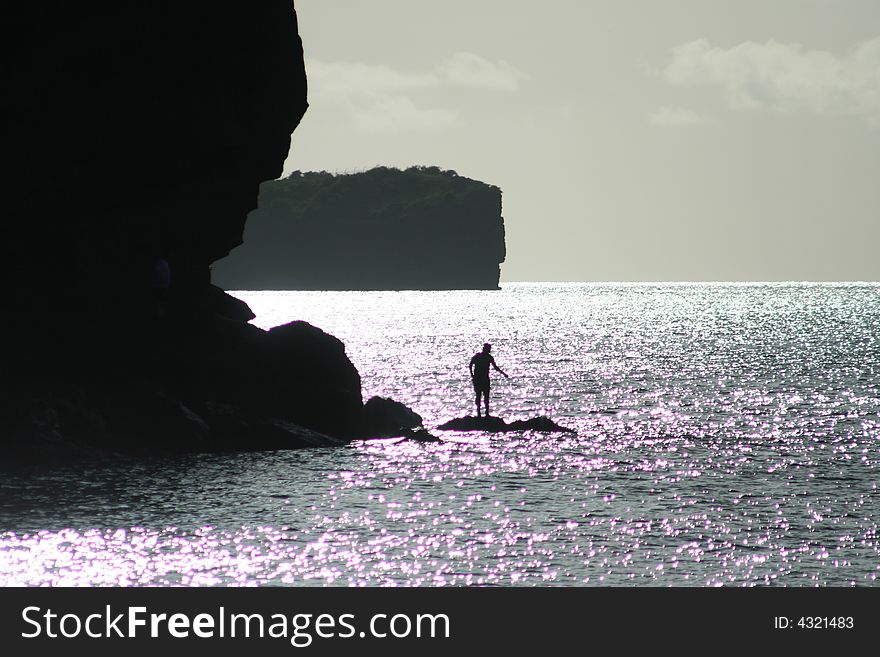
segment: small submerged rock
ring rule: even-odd
[[[419,442],[442,442],[442,440],[429,432],[425,429],[421,428],[414,430],[410,430],[407,434],[404,439]]]
[[[557,424],[549,418],[544,416],[540,416],[529,419],[515,421],[509,424],[507,430],[518,431],[522,431],[527,430],[543,432],[553,432],[576,433],[576,431],[567,427],[563,427]]]
[[[439,430],[454,431],[477,431],[494,432],[527,431],[577,433],[574,430],[558,425],[549,418],[541,416],[524,420],[519,420],[509,423],[499,417],[489,416],[465,416],[453,419],[437,427]]]

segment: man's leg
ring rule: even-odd
[[[487,418],[489,415],[489,389],[488,387],[483,390],[483,394],[485,405],[485,414]]]
[[[476,392],[476,401],[475,399],[477,414],[478,418],[481,415],[480,410],[481,409],[480,402],[481,393],[478,389]]]

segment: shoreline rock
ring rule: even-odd
[[[389,398],[373,396],[364,405],[364,419],[362,431],[366,437],[392,437],[406,435],[414,430],[423,428],[423,418],[405,405]]]
[[[449,431],[478,431],[495,433],[521,431],[576,433],[575,430],[561,426],[545,416],[540,416],[524,420],[519,420],[509,423],[500,417],[490,416],[465,416],[450,420],[437,427],[438,430]]]

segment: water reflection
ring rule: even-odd
[[[877,567],[876,484],[857,494],[848,483],[819,477],[813,458],[792,458],[783,447],[758,452],[752,447],[733,448],[672,439],[641,441],[616,454],[601,444],[534,436],[526,439],[482,438],[426,445],[378,441],[317,454],[283,453],[195,459],[183,466],[169,462],[134,462],[108,470],[95,464],[70,491],[56,485],[70,474],[59,471],[41,487],[29,480],[30,510],[3,504],[4,525],[24,511],[32,528],[1,533],[3,585],[190,585],[325,584],[329,585],[694,584],[820,583],[837,585],[874,582]],[[7,473],[3,495],[24,482]]]
[[[0,584],[7,585],[622,585],[873,585],[880,567],[876,441],[880,407],[876,379],[879,306],[872,286],[522,286],[498,292],[517,322],[464,310],[480,308],[479,293],[439,293],[462,320],[450,323],[432,312],[438,299],[427,293],[376,293],[376,297],[310,293],[264,295],[252,304],[267,324],[302,316],[343,337],[370,394],[390,395],[415,407],[431,426],[471,409],[466,366],[474,339],[490,337],[517,383],[498,389],[497,409],[510,419],[543,412],[578,430],[577,436],[451,434],[439,445],[387,439],[319,450],[89,463],[37,470],[5,468],[0,487]]]

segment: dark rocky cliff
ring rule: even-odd
[[[378,167],[362,173],[339,175],[323,172],[293,173],[285,179],[266,182],[261,186],[259,206],[249,217],[243,245],[213,266],[213,281],[226,289],[390,290],[397,289],[498,289],[499,266],[505,257],[504,225],[501,213],[501,189],[434,167],[414,167],[404,170]]]
[[[70,336],[71,323],[86,321],[90,326],[123,321],[125,312],[139,313],[137,293],[149,287],[153,260],[162,255],[170,262],[176,294],[187,303],[204,292],[209,279],[209,264],[240,244],[247,212],[256,206],[259,183],[280,175],[291,133],[306,110],[306,79],[294,8],[291,0],[202,0],[143,2],[119,0],[113,3],[19,2],[4,10],[4,73],[8,118],[4,123],[6,205],[5,240],[17,246],[4,260],[14,284],[3,291],[14,296],[15,315],[32,327],[35,315],[45,319],[39,325],[64,323],[63,335]]]
[[[296,323],[267,332],[249,325],[250,309],[210,284],[210,264],[240,244],[247,213],[256,206],[259,183],[279,176],[292,133],[306,110],[306,79],[294,8],[291,0],[221,0],[151,1],[117,0],[113,3],[18,2],[3,8],[4,90],[4,332],[0,353],[0,456],[63,456],[95,449],[113,452],[261,448],[334,443],[326,434],[348,439],[365,426],[359,377],[338,340],[307,324]]]

